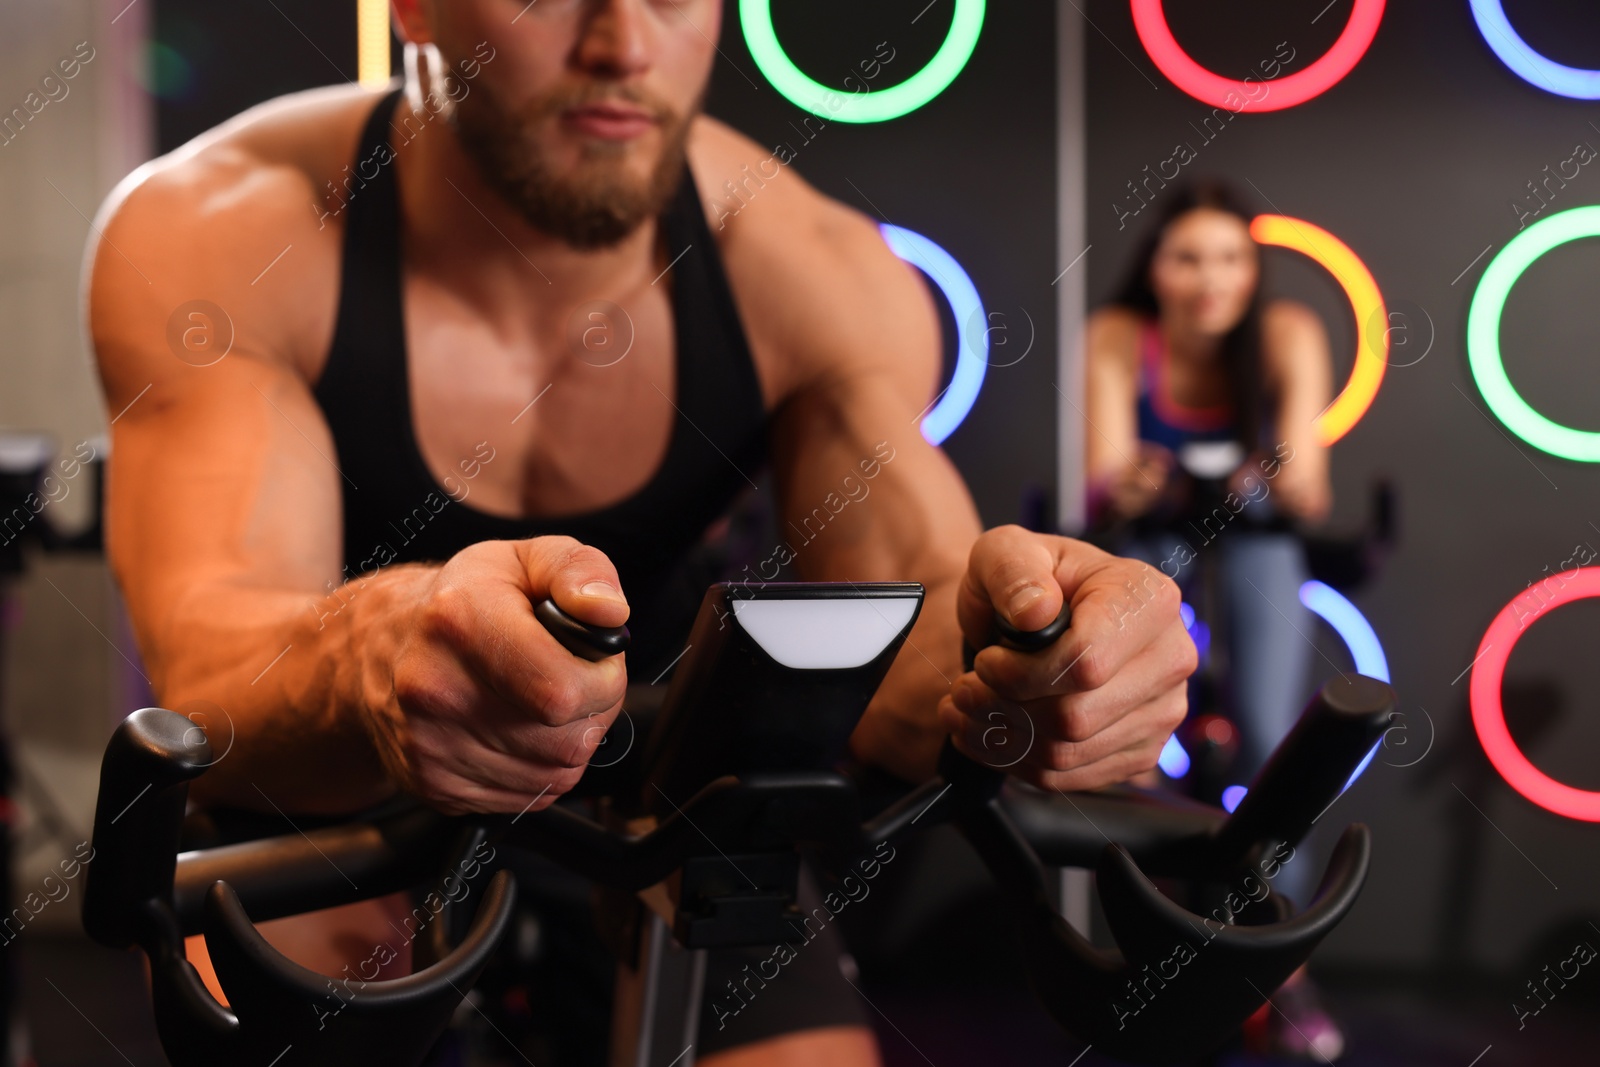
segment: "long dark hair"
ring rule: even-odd
[[[1191,210],[1204,207],[1235,215],[1248,225],[1257,213],[1247,198],[1233,186],[1216,178],[1200,178],[1166,189],[1160,207],[1135,255],[1130,273],[1112,303],[1152,318],[1159,318],[1159,306],[1149,277],[1162,237],[1174,221]],[[1263,275],[1259,277],[1242,320],[1222,339],[1221,354],[1236,418],[1238,440],[1248,450],[1259,446],[1263,423],[1262,310]]]

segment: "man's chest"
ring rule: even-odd
[[[530,296],[528,314],[507,315],[463,301],[459,296],[425,283],[407,283],[404,309],[409,416],[419,453],[437,482],[453,475],[478,509],[506,516],[557,516],[597,510],[623,501],[644,487],[665,464],[680,414],[696,407],[683,393],[695,379],[682,373],[682,360],[707,359],[706,351],[682,351],[679,314],[710,314],[712,309],[676,308],[667,284],[607,298],[559,303]],[[481,472],[467,487],[459,472],[463,463]],[[752,351],[759,381],[773,374]],[[492,453],[493,461],[473,467],[473,458]],[[710,425],[690,432],[712,432]]]

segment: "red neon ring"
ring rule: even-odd
[[[1200,101],[1232,111],[1267,112],[1297,106],[1323,93],[1348,75],[1367,51],[1379,27],[1385,7],[1385,0],[1356,0],[1345,30],[1327,53],[1304,70],[1272,81],[1237,81],[1214,74],[1191,59],[1173,36],[1163,11],[1163,0],[1130,0],[1135,29],[1152,61],[1173,84]],[[1251,100],[1251,86],[1270,88],[1260,100]],[[1243,103],[1237,107],[1230,97]]]
[[[1526,624],[1519,620],[1515,611],[1520,599],[1533,596],[1526,592],[1506,605],[1493,620],[1480,643],[1471,681],[1469,697],[1474,727],[1488,759],[1509,785],[1526,799],[1552,813],[1583,821],[1600,822],[1600,792],[1577,789],[1554,780],[1536,768],[1521,751],[1508,730],[1500,697],[1505,665]],[[1564,584],[1551,598],[1533,610],[1535,620],[1550,609],[1580,599],[1600,597],[1600,567],[1577,568],[1557,576]]]

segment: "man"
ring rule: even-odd
[[[547,597],[593,625],[623,624],[669,661],[685,633],[661,634],[673,569],[770,460],[792,573],[804,580],[918,580],[928,588],[922,617],[851,741],[856,756],[911,781],[929,776],[945,735],[981,759],[994,715],[1027,711],[1033,743],[1012,772],[1046,788],[1093,789],[1149,768],[1184,713],[1183,681],[1195,664],[1170,580],[1071,540],[1006,527],[984,533],[959,474],[917,428],[941,373],[937,315],[919,278],[886,249],[870,220],[818,194],[787,168],[726,211],[717,191],[770,155],[699,111],[719,34],[720,0],[394,0],[399,26],[421,56],[407,99],[345,87],[300,94],[255,108],[130,176],[103,207],[89,273],[89,319],[114,433],[108,547],[158,699],[174,709],[210,707],[232,735],[226,754],[194,787],[198,801],[291,814],[356,812],[404,790],[447,812],[541,810],[573,787],[621,706],[630,656],[593,664],[568,655],[534,620],[529,605]],[[848,999],[813,1011],[806,996],[770,997],[767,1018],[701,1028],[707,1065],[879,1062],[866,1016]],[[1025,630],[1043,627],[1068,599],[1074,624],[1053,649],[1029,657],[991,648],[963,675],[961,633],[983,644],[994,610]],[[337,935],[282,932],[277,944],[330,975],[384,931],[382,909],[366,908]]]

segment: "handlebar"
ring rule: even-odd
[[[670,900],[672,931],[686,948],[749,944],[791,936],[800,843],[818,844],[824,864],[950,821],[976,849],[1004,891],[1035,989],[1058,1023],[1111,1056],[1146,1063],[1172,1063],[1225,1041],[1349,911],[1364,881],[1371,848],[1365,826],[1347,828],[1311,907],[1291,918],[1281,903],[1267,922],[1234,892],[1209,916],[1191,914],[1156,891],[1148,875],[1238,881],[1306,832],[1387,726],[1395,695],[1384,683],[1356,676],[1325,685],[1233,815],[1131,789],[1057,797],[1012,781],[945,744],[938,774],[871,819],[863,819],[854,780],[831,769],[840,730],[848,734],[920,612],[922,588],[910,583],[848,586],[854,632],[822,652],[786,646],[771,627],[789,605],[833,603],[829,587],[721,584],[708,591],[693,645],[650,730],[646,758],[608,801],[598,822],[563,804],[519,816],[446,816],[424,808],[322,830],[177,855],[187,785],[211,763],[203,734],[181,715],[151,707],[131,714],[112,738],[103,764],[83,922],[93,938],[114,947],[139,946],[150,958],[158,1029],[174,1065],[269,1061],[288,1041],[305,1043],[310,1064],[416,1064],[479,974],[507,926],[516,888],[508,871],[498,871],[480,898],[474,923],[459,946],[436,946],[437,964],[397,982],[334,983],[287,962],[259,938],[250,923],[421,885],[470,839],[533,850],[602,885],[633,892],[659,886]],[[1045,864],[1093,866],[1118,952],[1089,946],[1050,907]],[[705,722],[737,727],[749,750],[725,745],[694,761],[698,778],[666,778],[661,753],[683,753],[660,739],[702,736]],[[566,648],[593,658],[626,650],[628,634],[584,627],[547,602],[534,611]],[[182,936],[193,931],[206,934],[230,1008],[217,1004],[183,956]],[[998,619],[989,638],[1026,652],[1046,647],[1071,625],[1066,609],[1044,632],[1020,634]],[[809,745],[805,766],[784,763],[778,739],[804,729],[806,710],[816,710],[827,738]],[[1182,994],[1152,997],[1148,978],[1177,953],[1185,954]],[[668,780],[694,783],[663,815],[648,791]],[[728,679],[736,676],[761,698],[753,705]],[[730,864],[759,883],[724,877]],[[820,654],[819,666],[789,665]]]
[[[1370,863],[1370,834],[1365,826],[1350,826],[1341,837],[1315,898],[1304,912],[1290,919],[1281,896],[1272,923],[1238,926],[1251,901],[1230,892],[1209,922],[1167,899],[1149,880],[1125,844],[1115,842],[1087,817],[1101,838],[1096,884],[1118,952],[1095,949],[1056,913],[1047,890],[1038,845],[1057,845],[1054,859],[1086,861],[1084,840],[1039,832],[1055,820],[1043,816],[1038,792],[1022,805],[1002,799],[998,772],[974,763],[946,742],[940,774],[960,792],[954,823],[996,876],[1007,896],[1035,990],[1058,1024],[1110,1055],[1140,1063],[1175,1063],[1223,1043],[1310,954],[1355,903]],[[1297,843],[1340,791],[1349,774],[1379,740],[1395,704],[1392,688],[1374,679],[1348,675],[1323,686],[1251,787],[1251,793],[1232,815],[1201,832],[1198,812],[1178,807],[1145,828],[1188,829],[1189,833],[1140,841],[1158,862],[1188,877],[1228,879],[1252,871],[1275,846]],[[1008,634],[997,619],[1001,642],[1025,652],[1043,648],[1070,624],[1066,606],[1056,621],[1037,635]],[[1155,997],[1149,975],[1164,989],[1162,966],[1175,960],[1192,971],[1183,997]],[[966,667],[971,670],[976,651],[964,647]],[[1130,1030],[1127,1020],[1149,1013]]]
[[[1220,527],[1237,522],[1257,532],[1287,534],[1302,543],[1311,575],[1337,589],[1349,591],[1367,582],[1379,569],[1398,535],[1398,512],[1393,484],[1386,478],[1379,478],[1370,485],[1366,519],[1355,534],[1340,536],[1313,529],[1291,515],[1245,507],[1241,497],[1236,508],[1228,504],[1230,479],[1245,458],[1244,449],[1233,441],[1189,443],[1177,456],[1173,472],[1180,485],[1163,505],[1135,517],[1103,517],[1082,533],[1083,540],[1114,552],[1130,538],[1176,533],[1188,540],[1191,534],[1208,540]],[[1207,522],[1215,527],[1208,533]]]

